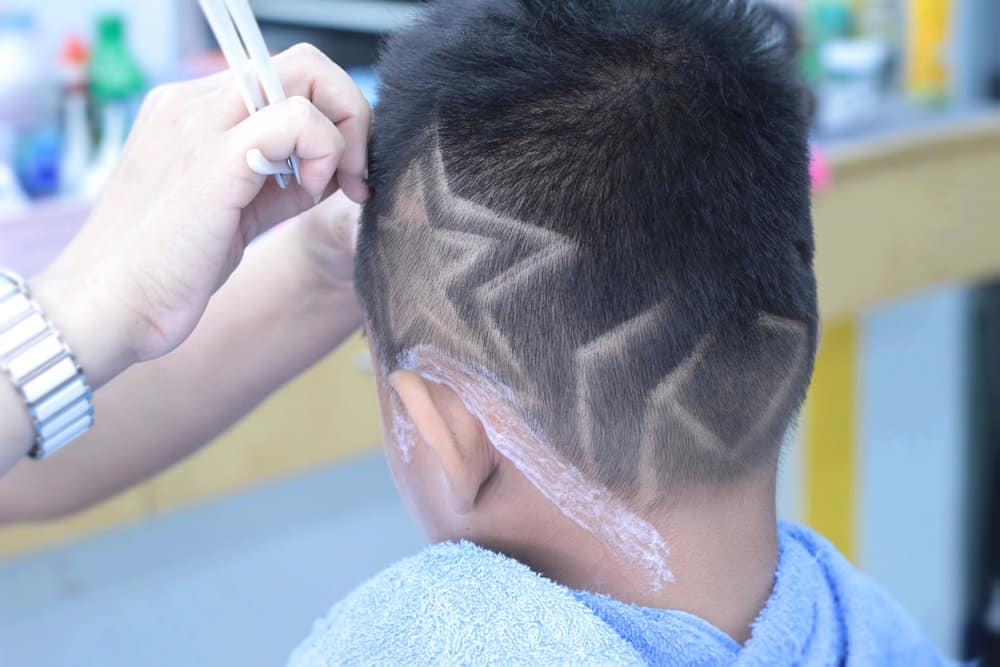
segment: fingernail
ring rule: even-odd
[[[315,195],[313,198],[314,204],[314,206],[319,204],[323,196],[319,195]]]

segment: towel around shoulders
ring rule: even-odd
[[[763,665],[932,666],[952,664],[940,656],[907,613],[881,587],[847,561],[827,540],[805,527],[782,523],[779,527],[780,554],[773,593],[753,624],[751,638],[742,646],[704,620],[680,611],[636,607],[602,596],[571,590],[539,575],[520,562],[467,542],[437,544],[381,572],[332,608],[290,658],[291,667],[338,665],[594,665]]]
[[[633,648],[575,597],[570,590],[539,575],[520,562],[466,542],[437,544],[397,563],[362,585],[314,624],[311,636],[290,656],[290,667],[329,665],[403,665],[411,667],[426,665],[645,665]]]

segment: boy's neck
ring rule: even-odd
[[[688,494],[679,502],[646,517],[661,533],[671,549],[670,567],[676,579],[654,592],[637,567],[622,561],[592,535],[563,516],[557,528],[551,517],[535,522],[540,531],[531,540],[529,528],[514,541],[503,540],[495,546],[552,579],[571,588],[609,595],[616,600],[645,607],[681,610],[703,618],[741,643],[749,638],[752,624],[772,592],[778,555],[773,471],[763,471],[758,475],[728,486]]]

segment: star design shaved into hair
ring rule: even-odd
[[[649,508],[665,497],[666,490],[700,479],[721,479],[767,454],[769,442],[779,442],[791,409],[800,401],[804,374],[809,372],[812,339],[805,323],[769,314],[726,315],[691,331],[690,295],[675,290],[670,279],[654,285],[638,274],[639,291],[604,266],[621,259],[568,237],[460,195],[463,191],[490,193],[491,184],[478,182],[473,170],[448,175],[446,152],[435,129],[429,129],[419,143],[425,151],[410,161],[394,185],[389,204],[369,232],[377,242],[364,269],[375,274],[385,290],[368,293],[367,306],[378,318],[377,331],[387,367],[404,351],[430,344],[455,360],[488,371],[491,378],[510,388],[541,439],[589,477]],[[672,278],[669,266],[658,276]]]
[[[384,235],[387,247],[410,247],[417,261],[399,268],[408,274],[408,279],[425,289],[432,290],[443,281],[447,284],[454,282],[466,267],[480,263],[483,255],[492,249],[491,243],[481,241],[474,235],[455,230],[442,230],[432,227],[427,207],[429,185],[419,162],[411,166],[401,181],[392,218],[381,218],[378,222],[380,234]],[[385,302],[393,336],[400,340],[428,338],[436,340],[446,339],[464,355],[474,359],[473,333],[457,309],[454,301],[439,293],[436,298],[412,300],[401,294],[388,297]],[[437,263],[447,266],[443,273],[434,274]],[[431,256],[436,263],[418,261]]]
[[[808,339],[805,325],[800,322],[763,312],[758,318],[757,325],[763,334],[769,338],[783,340],[779,345],[771,344],[770,349],[785,348],[785,362],[792,371],[777,377],[777,385],[769,396],[766,408],[759,413],[759,417],[737,446],[738,448],[764,435],[765,431],[772,425],[777,413],[791,400],[791,394],[800,380],[800,376],[808,351]]]
[[[412,335],[414,329],[433,328],[432,340],[447,340],[456,347],[469,352],[469,360],[478,357],[470,348],[471,341],[484,339],[488,349],[523,378],[523,361],[511,342],[511,332],[500,323],[498,314],[512,294],[523,288],[542,289],[542,276],[566,273],[573,261],[577,246],[563,236],[499,213],[455,194],[450,186],[436,130],[431,130],[428,143],[431,148],[429,154],[415,161],[402,183],[405,190],[397,196],[400,219],[380,221],[391,233],[407,237],[402,242],[419,243],[429,257],[446,269],[434,276],[427,276],[427,287],[439,291],[441,309],[423,307],[410,314],[396,313],[393,323],[400,338]]]
[[[576,370],[576,417],[580,427],[580,443],[587,460],[592,463],[595,455],[595,448],[599,443],[592,442],[597,429],[594,417],[594,404],[603,397],[594,394],[593,389],[599,389],[612,370],[621,366],[622,360],[632,358],[636,349],[662,338],[669,304],[669,299],[639,314],[579,348],[574,355]]]

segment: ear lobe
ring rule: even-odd
[[[493,458],[490,454],[492,445],[488,440],[478,418],[469,412],[460,398],[448,387],[428,381],[415,372],[403,370],[392,373],[388,380],[405,407],[409,417],[423,440],[436,457],[449,484],[452,509],[459,514],[467,514],[473,510],[480,490],[493,471]]]

